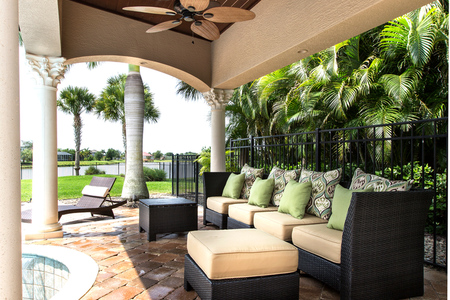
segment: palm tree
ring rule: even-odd
[[[61,111],[65,113],[72,114],[74,118],[74,124],[73,122],[75,141],[75,168],[76,176],[79,176],[80,164],[80,151],[81,139],[82,125],[81,114],[84,112],[90,112],[94,108],[95,102],[95,96],[89,92],[87,88],[84,88],[68,86],[68,87],[62,90],[60,94],[60,98],[57,102],[57,106]]]
[[[149,194],[146,184],[143,171],[143,133],[146,108],[154,108],[145,105],[145,90],[140,73],[140,66],[129,65],[129,73],[126,79],[124,103],[125,113],[125,119],[127,131],[126,164],[126,174],[121,197],[130,199],[133,201],[137,199],[148,198]]]
[[[145,121],[150,122],[157,122],[159,115],[158,109],[154,106],[153,97],[148,86],[143,83],[137,66],[130,65],[130,72],[128,75],[122,74],[109,78],[107,87],[105,87],[96,103],[96,113],[101,116],[106,120],[115,121],[120,121],[122,124],[122,133],[124,148],[126,152],[126,171],[125,180],[122,192],[122,197],[130,199],[148,198],[148,191],[143,174],[142,155],[143,125]]]
[[[122,126],[122,134],[124,149],[127,149],[125,106],[125,87],[127,79],[127,74],[121,74],[119,75],[108,78],[106,87],[102,91],[95,104],[95,110],[96,114],[106,120],[115,122],[120,121]],[[145,121],[150,122],[157,122],[159,115],[159,110],[154,105],[153,100],[153,96],[148,85],[144,83],[144,97],[145,101],[144,116]]]

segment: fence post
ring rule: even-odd
[[[197,160],[197,158],[200,156],[197,156],[194,162],[194,171],[195,177],[194,175],[195,185],[195,201],[198,205],[199,198],[198,200],[199,188],[199,164]]]
[[[321,165],[320,148],[320,137],[321,139],[320,132],[320,128],[317,128],[316,131],[316,143],[315,160],[316,168],[315,166],[316,171],[320,171]]]
[[[174,163],[175,157],[175,155],[173,155],[172,158],[172,162],[171,166],[170,170],[171,168],[171,173],[174,174],[173,169],[175,165]],[[172,181],[172,194],[173,196],[175,191],[174,188],[174,176],[171,177]]]
[[[180,159],[179,155],[177,155],[176,166],[176,195],[178,198],[179,194],[179,175],[180,177],[179,170],[180,165],[179,162],[179,157]]]
[[[254,160],[254,138],[251,134],[250,138],[251,142],[250,140],[250,162],[252,167],[255,167]]]

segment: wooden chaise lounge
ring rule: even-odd
[[[111,200],[110,191],[114,184],[116,179],[115,177],[93,177],[89,185],[83,189],[83,195],[79,200],[76,205],[58,205],[58,222],[62,215],[74,213],[90,212],[92,217],[94,214],[108,216],[115,218],[113,211],[113,209],[125,204],[128,200],[118,201]],[[22,211],[21,216],[22,222],[31,223],[32,217],[32,209]]]

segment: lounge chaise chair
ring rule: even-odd
[[[94,214],[108,216],[115,218],[113,211],[113,208],[119,207],[127,202],[127,200],[119,201],[115,201],[111,199],[110,193],[109,193],[115,182],[116,178],[114,177],[93,177],[89,185],[84,188],[82,192],[83,196],[79,200],[76,205],[58,205],[58,222],[62,215],[66,214],[86,212],[90,212],[92,217]],[[22,211],[21,217],[23,222],[31,223],[32,217],[32,209]]]

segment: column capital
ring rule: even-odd
[[[31,74],[35,80],[35,83],[38,85],[52,87],[56,88],[57,86],[64,77],[67,66],[63,64],[65,62],[65,58],[61,57],[52,57],[36,55],[27,53],[26,58],[31,69]]]
[[[211,109],[219,109],[221,110],[226,109],[225,108],[233,94],[234,90],[212,89],[210,91],[203,93],[203,95],[206,101],[211,107]]]

